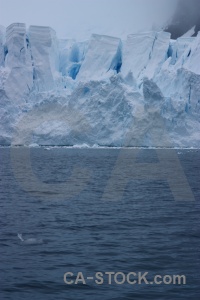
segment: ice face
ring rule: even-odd
[[[25,24],[19,23],[14,23],[9,26],[6,30],[5,56],[5,66],[9,71],[9,73],[5,85],[5,90],[7,97],[13,101],[18,101],[22,103],[25,96],[29,94],[33,86],[33,70],[32,66],[31,57],[30,47],[28,39],[26,35],[26,28]]]
[[[55,31],[48,27],[34,26],[30,26],[29,30],[29,34],[33,64],[33,72],[34,86],[37,91],[43,91],[52,90],[55,88],[55,84],[56,74],[59,70],[59,60],[58,43]]]
[[[123,56],[122,73],[125,78],[127,76],[128,72],[132,72],[133,76],[134,76],[140,85],[144,77],[153,78],[155,73],[159,72],[162,65],[165,61],[167,57],[167,53],[169,48],[170,34],[165,32],[146,32],[148,33],[138,34],[128,36],[127,40],[124,47]]]
[[[160,70],[164,62],[166,61],[168,53],[170,40],[170,34],[165,32],[158,32],[157,34],[156,32],[154,43],[150,54],[148,63],[145,70],[144,71],[144,77],[149,77],[147,78],[152,79]]]
[[[4,47],[5,31],[5,27],[4,29],[1,25],[0,28],[0,67],[4,65],[4,58],[5,54],[4,53]]]
[[[147,66],[150,59],[150,57],[156,37],[156,33],[154,32],[148,32],[146,33],[129,35],[123,49],[123,62],[121,71],[123,76],[126,77],[130,71],[132,72],[133,76],[137,79],[138,79],[141,73],[146,67]]]
[[[119,71],[121,62],[121,43],[120,39],[112,37],[93,34],[89,43],[88,50],[86,54],[85,58],[80,68],[80,70],[77,76],[77,80],[86,82],[90,80],[100,80],[107,77],[108,78]]]
[[[173,65],[175,65],[178,61],[179,63],[180,61],[179,66],[183,64],[183,60],[179,60],[184,58],[184,56],[183,56],[186,49],[189,49],[188,54],[190,50],[190,46],[195,40],[195,38],[189,37],[180,37],[182,38],[178,38],[175,42],[174,40],[171,46],[172,48],[172,58],[170,63]]]
[[[200,57],[200,31],[197,36],[193,42],[191,46],[191,48],[187,56],[187,59],[185,63],[184,62],[184,67],[193,72],[200,75],[200,69],[199,65]]]
[[[63,39],[59,41],[59,54],[60,52],[59,59],[59,69],[63,77],[68,75],[68,69],[71,64],[71,54],[72,50],[75,45],[76,41],[72,39],[66,40]]]
[[[75,80],[79,71],[86,54],[88,46],[88,41],[84,42],[76,42],[75,40],[71,39],[69,40],[62,40],[59,42],[60,64],[60,71],[62,74],[62,76],[68,76]]]
[[[28,33],[24,24],[16,23],[8,27],[5,34],[4,30],[0,29],[0,145],[18,144],[33,145],[73,145],[128,146],[191,147],[200,147],[200,140],[199,136],[200,124],[199,118],[200,110],[200,35],[194,38],[184,37],[174,40],[170,40],[170,34],[165,32],[148,32],[130,35],[125,42],[117,38],[93,34],[90,40],[81,42],[73,40],[58,40],[54,31],[48,27],[31,26]]]
[[[154,80],[160,88],[164,95],[172,99],[174,103],[180,103],[184,106],[187,113],[191,113],[196,114],[199,108],[200,90],[200,74],[198,62],[200,58],[199,55],[199,45],[200,35],[195,38],[180,38],[175,41],[173,45],[172,57],[167,60],[163,65],[160,72],[154,76]]]

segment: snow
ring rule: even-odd
[[[200,115],[200,34],[196,37],[182,37],[176,40],[170,40],[170,33],[153,31],[129,35],[125,42],[116,37],[93,34],[89,40],[80,42],[73,39],[58,40],[55,31],[49,27],[32,26],[27,30],[24,23],[13,23],[5,30],[0,26],[0,145],[24,145],[32,147],[41,146],[86,147],[134,147],[199,148]]]

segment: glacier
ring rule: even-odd
[[[83,41],[77,41],[73,39],[59,39],[54,30],[49,27],[35,26],[26,27],[24,23],[15,23],[5,28],[0,25],[0,145],[5,146],[25,145],[58,146],[66,146],[83,145],[105,147],[157,147],[200,148],[200,42],[200,33],[195,37],[181,37],[173,41],[169,33],[152,31],[128,35],[126,40],[115,37],[93,34],[89,40]]]

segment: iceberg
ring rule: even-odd
[[[25,23],[13,23],[5,30],[0,26],[0,145],[67,146],[83,145],[89,147],[137,147],[200,148],[200,121],[199,117],[200,111],[200,33],[195,37],[182,37],[172,41],[169,33],[153,31],[129,35],[125,41],[115,37],[93,34],[89,41],[77,41],[73,39],[58,39],[54,30],[49,27],[31,26],[27,31]]]

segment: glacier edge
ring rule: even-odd
[[[82,144],[115,147],[189,147],[200,148],[200,67],[198,63],[200,58],[200,33],[194,38],[180,38],[172,41],[168,32],[149,32],[129,35],[125,42],[118,38],[93,34],[89,41],[81,42],[73,40],[59,40],[54,30],[48,27],[32,26],[27,30],[25,24],[21,23],[10,24],[6,31],[0,26],[0,145],[29,145],[33,144],[53,146],[73,146]]]

